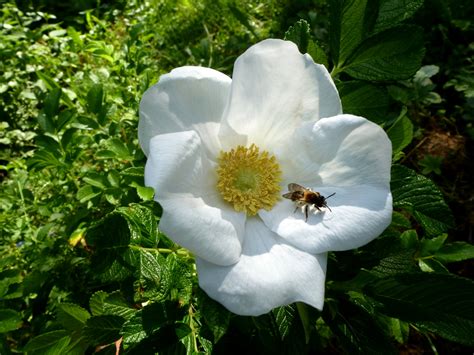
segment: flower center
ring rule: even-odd
[[[249,147],[239,146],[227,152],[221,152],[218,161],[217,175],[218,173],[217,189],[221,194],[222,198],[232,204],[235,210],[239,212],[245,212],[249,215],[256,215],[259,209],[270,210],[280,198],[280,191],[281,171],[275,157],[271,155],[266,151],[260,152],[258,147],[253,144]]]

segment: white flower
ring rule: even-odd
[[[320,309],[323,305],[327,252],[346,250],[362,246],[377,237],[390,223],[392,210],[390,187],[391,143],[382,129],[364,118],[343,114],[338,92],[325,67],[314,63],[309,55],[301,55],[294,43],[271,39],[255,44],[237,59],[232,78],[209,68],[195,67],[180,67],[161,77],[159,82],[144,94],[140,107],[139,141],[148,158],[145,170],[145,184],[155,189],[155,199],[164,207],[160,227],[170,238],[195,254],[200,286],[213,298],[235,313],[243,315],[260,315],[276,307],[300,301]],[[296,183],[319,192],[324,196],[337,193],[327,201],[331,211],[325,208],[310,214],[307,222],[302,211],[294,212],[295,204],[290,200],[280,198],[289,183]]]

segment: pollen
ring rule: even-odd
[[[280,198],[280,193],[281,171],[278,163],[275,157],[266,151],[261,152],[257,146],[253,144],[248,147],[243,146],[239,146],[227,152],[221,152],[218,161],[217,173],[218,177],[217,184],[217,189],[220,193],[223,199],[233,205],[234,209],[239,212],[246,212],[248,216],[256,215],[260,209],[271,210],[272,208]]]

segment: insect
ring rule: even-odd
[[[327,208],[332,212],[327,204],[326,200],[336,194],[334,193],[326,197],[322,196],[319,192],[312,191],[310,188],[306,188],[298,184],[294,183],[289,183],[288,188],[289,192],[282,195],[282,197],[289,199],[296,202],[296,206],[295,213],[299,207],[304,207],[305,217],[305,221],[307,221],[309,208],[313,205],[320,212],[322,207]]]

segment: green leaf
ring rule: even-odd
[[[361,307],[344,300],[338,303],[335,315],[328,316],[327,311],[323,315],[325,321],[336,336],[336,341],[347,354],[395,354],[395,350],[391,341],[388,336],[381,327],[369,313]]]
[[[439,236],[434,238],[428,239],[425,238],[421,240],[419,253],[420,257],[431,256],[438,250],[442,247],[447,238],[447,234],[443,234]]]
[[[435,258],[444,263],[448,263],[461,261],[470,259],[474,259],[474,245],[468,243],[462,242],[455,242],[453,243],[447,244],[442,247],[434,254]]]
[[[95,172],[89,172],[83,179],[84,181],[90,185],[98,188],[103,190],[107,188],[108,186],[108,182],[106,177],[105,176]]]
[[[297,308],[293,305],[287,305],[289,306],[279,307],[273,310],[272,310],[279,332],[280,336],[282,340],[286,338],[290,333],[292,328],[295,321],[298,321],[297,312]]]
[[[100,190],[90,185],[85,185],[78,190],[76,194],[76,198],[82,203],[86,202],[97,196],[101,194]]]
[[[159,234],[156,219],[152,212],[149,208],[136,204],[132,204],[127,207],[119,207],[113,212],[124,218],[127,222],[130,234],[132,244],[140,244],[141,246],[153,248],[156,247],[159,240]]]
[[[380,7],[376,23],[375,22],[374,31],[376,32],[380,32],[393,26],[411,17],[423,4],[423,0],[380,0]]]
[[[379,310],[388,316],[412,323],[423,329],[434,332],[447,339],[467,345],[474,345],[474,305],[474,284],[471,280],[448,274],[424,273],[402,274],[388,277],[368,284],[365,289],[367,295],[379,302]]]
[[[315,63],[321,64],[328,68],[329,65],[327,56],[325,52],[314,40],[310,40],[309,43],[308,47],[307,52],[312,58]]]
[[[124,345],[129,345],[141,342],[143,340],[147,337],[166,327],[175,325],[176,320],[181,319],[184,314],[184,310],[177,307],[177,304],[172,302],[166,301],[167,302],[153,303],[149,304],[141,310],[135,313],[133,317],[124,323],[121,333],[123,336]]]
[[[108,295],[108,293],[104,291],[96,291],[91,297],[89,301],[89,305],[92,315],[96,316],[98,315],[102,315],[104,312],[104,302]]]
[[[55,88],[51,90],[51,91],[47,96],[44,101],[44,106],[43,110],[48,117],[52,119],[52,118],[58,114],[60,100],[62,92],[63,91],[59,88]]]
[[[414,250],[407,250],[405,251],[398,252],[381,259],[378,265],[374,267],[371,271],[375,275],[381,277],[389,275],[404,273],[409,272],[416,272],[417,270],[414,257]]]
[[[344,113],[347,113],[365,117],[378,124],[384,123],[388,118],[388,114],[389,98],[387,92],[374,85],[359,81],[350,81],[348,82],[344,82],[338,86]]]
[[[0,333],[3,333],[15,330],[21,327],[22,323],[21,315],[16,311],[11,309],[0,309]]]
[[[375,81],[398,80],[407,79],[414,75],[421,65],[421,61],[424,55],[423,35],[422,30],[418,27],[414,26],[402,25],[377,34],[365,40],[347,60],[344,64],[342,70],[351,76],[358,79]]]
[[[84,309],[76,304],[67,303],[59,304],[56,311],[57,319],[67,330],[73,331],[77,331],[82,329],[85,323],[90,316],[89,312]]]
[[[89,113],[90,112],[97,114],[101,111],[104,99],[104,94],[103,85],[101,84],[94,84],[89,91],[87,95],[87,101]]]
[[[153,199],[155,192],[153,188],[152,187],[136,186],[136,190],[139,197],[144,201],[149,201]]]
[[[390,127],[387,131],[387,133],[392,143],[392,151],[394,155],[401,151],[410,144],[413,138],[413,125],[411,121],[408,117],[404,116],[395,122],[395,124]]]
[[[127,147],[120,139],[116,138],[111,138],[113,139],[109,139],[106,143],[108,150],[112,151],[115,155],[118,158],[124,160],[132,160],[133,158],[130,153]]]
[[[37,76],[38,74],[39,79],[41,79],[47,88],[49,90],[60,89],[60,85],[52,78],[46,74],[41,72],[36,72]]]
[[[131,318],[137,311],[137,310],[133,308],[127,303],[125,299],[119,291],[115,291],[108,295],[103,301],[103,315],[116,315],[121,317],[127,320]]]
[[[392,168],[392,174],[391,189],[395,208],[403,208],[412,213],[413,217],[419,222],[429,235],[438,235],[447,231],[447,229],[454,226],[453,216],[449,208],[444,201],[442,194],[433,182],[423,176],[417,174],[412,170],[400,165],[394,165]]]
[[[99,316],[94,316],[88,319],[85,326],[83,330],[83,334],[90,343],[94,345],[108,344],[114,342],[120,338],[120,331],[125,320],[122,317],[114,315],[101,315]]]
[[[329,39],[331,53],[331,57],[335,66],[340,67],[353,52],[360,43],[370,34],[376,19],[378,8],[378,0],[360,0],[356,1],[348,0],[331,0],[329,11],[330,18]]]
[[[214,339],[214,343],[217,343],[222,336],[226,334],[230,323],[230,312],[226,309],[220,304],[209,297],[203,292],[199,292],[198,296],[200,312],[203,318],[205,323],[211,331]]]
[[[440,262],[435,259],[431,258],[426,258],[428,259],[419,259],[418,262],[420,269],[424,272],[429,272],[442,273],[449,274],[449,270]]]
[[[58,331],[53,331],[39,335],[35,337],[28,342],[23,349],[24,352],[29,352],[36,353],[40,351],[44,351],[55,347],[59,343],[60,343],[63,338],[68,336],[68,332],[65,330],[56,330]]]
[[[38,123],[41,129],[46,132],[51,133],[53,133],[55,131],[55,127],[53,119],[43,112],[40,112],[37,117]]]
[[[290,41],[291,41],[297,45],[301,53],[305,53],[307,52],[310,39],[311,35],[311,31],[310,26],[306,20],[300,19],[292,26],[285,32],[284,39]]]

